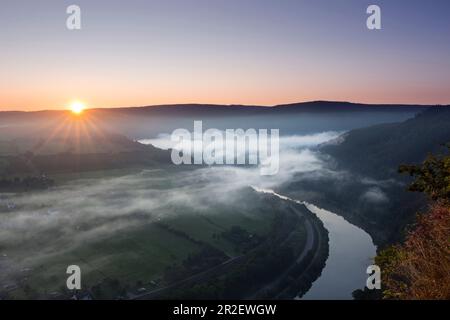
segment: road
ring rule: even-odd
[[[221,264],[211,268],[207,270],[184,279],[176,282],[164,287],[158,288],[148,292],[138,295],[133,296],[131,299],[136,300],[147,300],[155,298],[162,294],[166,291],[170,291],[170,290],[182,285],[188,284],[190,282],[196,283],[200,281],[204,281],[204,280],[217,274],[222,273],[224,268],[228,268],[235,264],[240,262],[246,255],[241,255],[236,257],[231,258]]]
[[[296,265],[302,261],[313,247],[316,241],[321,241],[320,236],[320,232],[317,226],[312,222],[310,217],[299,210],[298,204],[304,206],[304,204],[298,201],[292,200],[286,197],[275,194],[274,195],[286,201],[292,201],[290,208],[296,212],[300,216],[305,218],[305,227],[307,235],[305,245],[302,251],[296,259],[294,263],[272,281],[247,298],[255,298],[260,294],[276,285],[288,275]],[[191,283],[197,283],[219,274],[223,274],[225,270],[241,262],[247,255],[241,255],[236,257],[231,258],[219,265],[197,274],[164,287],[158,288],[142,294],[131,297],[131,299],[139,300],[152,299],[156,298],[167,292],[180,286]],[[307,268],[315,263],[316,255],[313,258]]]
[[[296,264],[300,263],[305,258],[309,251],[313,248],[315,241],[321,241],[320,237],[320,233],[317,227],[311,222],[309,217],[305,215],[300,211],[296,205],[292,205],[292,209],[299,215],[305,218],[305,226],[307,234],[307,237],[305,245],[302,251],[297,258],[294,263],[290,266],[282,273],[271,282],[261,288],[255,293],[247,298],[252,299],[258,298],[258,296],[270,290],[274,287],[278,285],[296,266]],[[316,255],[314,255],[313,259],[309,262],[308,268],[315,263]],[[291,200],[289,199],[283,199],[286,200]],[[313,230],[316,229],[316,232]],[[318,235],[318,237],[315,236]]]

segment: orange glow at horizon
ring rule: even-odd
[[[319,82],[311,79],[307,82],[297,78],[295,84],[285,80],[282,87],[268,80],[261,81],[255,85],[227,86],[216,88],[200,85],[187,85],[183,87],[181,83],[174,83],[170,86],[154,85],[155,90],[150,93],[147,86],[129,88],[121,87],[113,83],[107,90],[103,87],[104,81],[99,88],[94,85],[87,89],[81,86],[77,90],[89,103],[89,108],[100,108],[133,107],[166,104],[187,104],[191,103],[210,104],[228,104],[261,105],[270,106],[280,104],[319,100],[342,101],[379,104],[448,104],[450,100],[450,93],[440,88],[424,88],[416,86],[409,88],[397,87],[393,85],[388,88],[383,87],[359,85],[347,85],[343,80],[336,86],[332,80]],[[80,101],[80,105],[75,101],[67,103],[67,97],[72,96],[71,92],[55,86],[51,92],[36,92],[28,89],[3,91],[0,100],[0,111],[70,110],[74,115],[83,113],[88,107]],[[30,93],[24,96],[23,91]]]

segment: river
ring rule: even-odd
[[[319,299],[352,299],[352,292],[357,289],[361,289],[365,286],[367,277],[366,270],[368,266],[372,264],[372,260],[376,253],[376,248],[370,236],[362,229],[350,223],[340,216],[332,212],[320,208],[312,204],[290,198],[270,190],[253,187],[253,189],[259,192],[268,193],[287,201],[292,201],[299,204],[303,204],[323,222],[324,226],[329,231],[329,256],[321,275],[313,284],[310,290],[302,297],[295,298],[308,300]]]

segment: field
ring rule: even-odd
[[[240,245],[222,235],[237,226],[249,237],[264,237],[268,233],[277,209],[270,201],[263,201],[250,190],[243,190],[240,198],[226,206],[222,203],[208,200],[197,208],[180,203],[176,204],[171,201],[146,211],[140,208],[125,218],[113,216],[90,218],[90,222],[84,220],[69,227],[79,230],[72,240],[62,236],[64,230],[49,230],[43,234],[37,234],[35,238],[19,238],[16,244],[1,244],[0,253],[5,254],[13,266],[14,273],[0,279],[2,294],[14,298],[63,297],[68,294],[65,285],[67,277],[66,268],[70,265],[79,265],[82,271],[82,288],[94,293],[96,297],[113,298],[128,296],[141,290],[147,290],[168,284],[165,275],[167,268],[175,266],[183,266],[188,257],[194,257],[210,246],[222,253],[228,260],[243,253]],[[49,219],[45,211],[58,206],[65,208],[67,202],[82,190],[88,189],[103,183],[105,190],[95,190],[104,203],[94,202],[95,206],[116,205],[123,202],[124,211],[128,210],[126,203],[144,192],[150,198],[161,199],[174,189],[180,188],[179,173],[160,170],[148,170],[137,173],[133,171],[92,172],[82,175],[61,175],[54,177],[60,186],[47,190],[11,196],[8,201],[18,201],[18,212],[3,212],[6,218],[26,212],[34,216],[42,214],[42,220]],[[112,230],[93,239],[80,236],[115,220],[133,223],[117,230]],[[70,194],[69,198],[52,200],[52,204],[39,204],[34,200],[35,208],[26,208],[24,197],[40,199],[58,194],[58,187]],[[123,193],[128,194],[126,179],[138,179],[143,185],[132,183],[138,190],[124,198],[116,199],[109,194],[124,188]],[[91,213],[96,214],[86,198],[83,204],[76,204]],[[72,209],[67,214],[74,215],[79,214],[78,210]],[[106,188],[117,183],[113,191]]]

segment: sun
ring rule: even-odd
[[[79,115],[83,112],[85,108],[85,104],[79,101],[76,101],[71,103],[70,108],[73,114]]]

